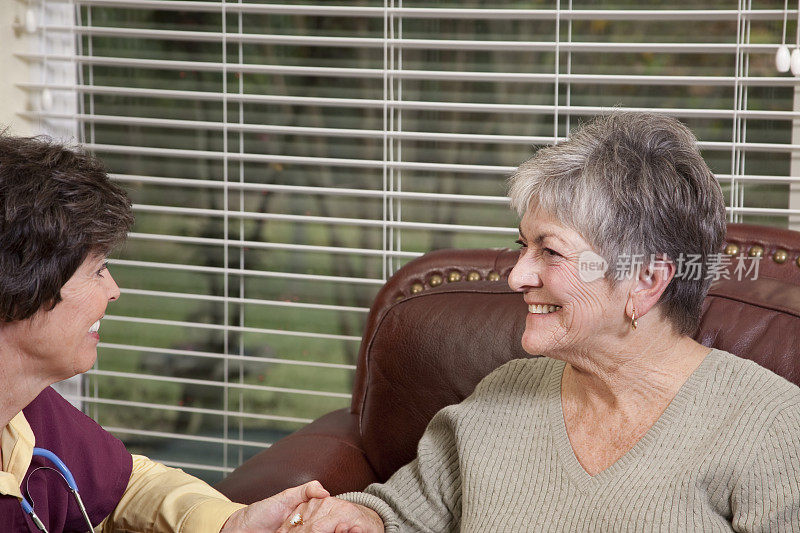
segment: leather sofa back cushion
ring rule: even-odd
[[[444,406],[460,402],[470,394],[481,379],[509,360],[530,356],[521,349],[520,341],[525,321],[526,308],[520,294],[512,292],[504,282],[475,282],[458,289],[448,286],[436,288],[398,302],[385,312],[367,349],[367,384],[365,401],[361,411],[361,429],[363,449],[380,479],[385,480],[398,468],[414,458],[416,444],[432,416]],[[369,357],[375,352],[381,357]]]
[[[762,277],[755,281],[723,281],[713,286],[705,301],[700,326],[695,337],[702,344],[719,348],[752,360],[800,386],[800,303],[800,287],[786,281]]]

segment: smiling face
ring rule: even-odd
[[[3,326],[4,340],[20,354],[35,363],[37,370],[54,382],[86,371],[92,367],[97,356],[96,346],[99,341],[98,322],[104,314],[108,303],[118,298],[119,289],[106,267],[104,256],[89,255],[60,290],[61,300],[52,310],[41,309],[29,319],[8,323]]]
[[[509,276],[509,284],[512,289],[523,292],[528,311],[522,345],[527,353],[570,360],[582,353],[590,353],[602,343],[614,342],[627,333],[631,326],[624,312],[630,285],[622,281],[614,288],[608,280],[594,272],[601,258],[594,253],[591,246],[575,231],[563,226],[547,213],[527,209],[520,225],[520,256]]]

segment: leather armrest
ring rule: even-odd
[[[245,462],[214,487],[234,501],[249,504],[273,495],[285,489],[316,479],[333,495],[360,490],[378,480],[361,447],[357,416],[348,409],[341,409],[327,414],[298,431],[282,439]]]

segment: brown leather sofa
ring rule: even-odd
[[[361,489],[373,482],[386,480],[395,470],[415,457],[416,445],[430,419],[441,407],[462,401],[485,375],[511,359],[529,357],[520,346],[526,311],[521,295],[509,289],[506,279],[517,257],[516,250],[444,250],[431,252],[400,269],[379,292],[370,312],[360,350],[351,407],[331,412],[251,458],[216,486],[234,501],[250,503],[315,478],[334,494]],[[749,358],[800,385],[800,233],[766,227],[730,224],[725,251],[729,256],[761,256],[757,280],[736,281],[731,264],[731,279],[716,282],[705,301],[701,325],[695,336],[700,342]]]

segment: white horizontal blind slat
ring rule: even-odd
[[[158,9],[184,11],[218,12],[222,9],[232,12],[324,16],[363,17],[383,18],[386,14],[406,18],[467,18],[472,19],[555,20],[556,9],[481,9],[370,7],[317,5],[301,5],[250,3],[246,4],[166,0],[81,0],[80,5],[153,10]],[[665,21],[683,20],[734,21],[740,16],[755,20],[778,20],[784,15],[781,9],[736,10],[697,9],[681,10],[649,10],[643,9],[621,10],[610,10],[573,9],[559,11],[562,20],[651,20],[655,18]],[[791,16],[796,16],[797,11],[789,9],[787,13]]]
[[[228,269],[227,273],[230,275],[285,279],[289,280],[312,281],[361,284],[379,286],[383,285],[383,280],[371,278],[363,278],[309,274],[304,274],[289,272],[269,271],[242,269]],[[226,274],[225,269],[219,267],[149,261],[143,261],[119,259],[110,259],[108,264],[132,267],[172,270],[210,274]]]
[[[555,74],[545,73],[459,71],[434,70],[384,70],[367,68],[310,67],[295,65],[233,64],[224,65],[218,62],[139,59],[107,56],[71,56],[31,54],[15,54],[21,59],[31,61],[60,61],[97,66],[133,67],[146,69],[187,70],[214,72],[225,70],[242,74],[270,74],[274,75],[380,79],[386,74],[395,79],[416,80],[478,81],[528,83],[553,83],[556,78]],[[562,74],[557,78],[571,84],[657,85],[718,86],[732,87],[737,83],[749,86],[782,87],[793,87],[796,83],[795,79],[784,77],[754,77],[744,76],[738,79],[733,76],[632,75],[620,75]]]
[[[214,210],[210,209],[190,208],[150,205],[133,205],[134,212],[143,212],[162,213],[182,215],[194,215],[216,217],[228,216],[234,218],[315,223],[337,225],[369,227],[388,227],[448,231],[465,231],[481,233],[516,234],[516,229],[503,227],[407,222],[386,222],[382,220],[356,219],[340,217],[324,217],[300,215]]]
[[[239,125],[227,126],[223,123],[145,118],[126,118],[95,116],[75,117],[89,123],[106,123],[188,129],[200,128],[255,133],[274,133],[292,135],[322,136],[356,138],[375,138],[383,134],[378,130],[362,130],[281,126]],[[538,145],[552,144],[554,138],[543,136],[481,135],[467,134],[452,134],[436,132],[406,132],[386,133],[390,139],[425,140],[434,140],[456,142],[507,143],[511,144]],[[800,145],[771,143],[698,142],[698,148],[706,150],[729,150],[734,147],[745,151],[778,152],[792,152],[798,149]],[[27,117],[70,118],[72,115],[23,113]],[[353,166],[362,166],[365,162],[360,161]],[[103,147],[110,150],[118,149],[118,147]],[[232,187],[239,188],[235,183]]]
[[[244,413],[236,411],[229,411],[217,409],[198,408],[145,402],[141,402],[86,396],[77,396],[77,400],[90,404],[102,404],[111,406],[135,408],[202,414],[216,416],[240,417],[247,419],[285,422],[302,425],[310,423],[313,419],[294,417],[289,417],[255,413]]]
[[[344,129],[283,126],[265,126],[253,124],[226,125],[225,123],[198,121],[133,117],[118,117],[91,115],[68,115],[52,113],[23,113],[22,116],[34,118],[75,118],[90,123],[108,123],[122,125],[133,125],[187,129],[200,128],[252,133],[274,133],[278,134],[359,138],[375,138],[384,134],[377,130]],[[514,144],[537,145],[552,144],[553,137],[537,136],[454,134],[438,132],[405,131],[385,134],[390,139],[425,140],[434,140],[456,142],[507,143]],[[708,150],[728,150],[732,147],[752,151],[776,151],[791,152],[799,149],[800,145],[771,143],[698,142],[698,148]],[[236,183],[230,187],[239,187]],[[107,147],[112,150],[118,147]]]
[[[194,322],[137,317],[133,316],[120,316],[109,314],[104,316],[103,320],[130,323],[177,327],[184,328],[192,328],[204,330],[232,331],[270,335],[287,336],[304,338],[359,342],[361,338],[357,336],[330,334],[305,331],[297,331],[239,326]]]
[[[352,159],[325,157],[313,157],[244,153],[234,153],[227,156],[230,160],[247,162],[301,164],[378,169],[383,167],[383,162],[378,160]],[[84,143],[85,147],[99,153],[113,153],[129,155],[146,155],[158,157],[189,158],[193,159],[204,158],[220,160],[225,159],[226,153],[204,150],[168,149],[151,147],[110,145],[91,143]],[[496,174],[509,175],[516,167],[504,166],[474,165],[416,162],[399,162],[386,164],[393,168],[403,170],[454,172]]]
[[[274,243],[255,241],[235,241],[228,245],[232,247],[298,251],[311,252],[317,252],[337,254],[362,255],[366,256],[379,257],[387,253],[376,249],[365,249],[307,245],[299,245],[288,243]],[[223,245],[225,240],[219,239],[155,234],[131,232],[127,235],[129,239],[148,240],[152,241],[212,245]],[[422,253],[394,251],[390,253],[395,257],[410,258],[419,257]],[[244,299],[241,303],[248,301],[258,301]],[[334,309],[340,306],[329,306]]]
[[[351,398],[350,394],[321,391],[254,385],[239,383],[231,383],[206,380],[182,378],[173,376],[163,376],[147,374],[140,374],[129,372],[122,372],[95,370],[91,370],[87,372],[88,375],[120,378],[136,380],[161,381],[169,381],[170,383],[189,384],[216,387],[226,387],[234,389],[241,389],[266,392],[275,392],[289,394],[297,394],[328,397],[343,398]]]
[[[374,190],[308,186],[301,186],[274,184],[248,183],[234,183],[227,186],[232,189],[265,192],[274,191],[301,194],[315,194],[331,196],[350,196],[364,198],[381,198],[387,196],[392,198],[452,202],[483,203],[501,205],[506,205],[510,202],[506,196],[495,196],[412,192],[386,192]],[[111,179],[124,182],[139,182],[190,188],[223,188],[224,184],[218,181],[208,180],[173,178],[157,176],[145,176],[114,174],[110,174]]]
[[[239,298],[231,297],[225,298],[211,295],[161,291],[155,291],[123,288],[121,292],[127,294],[133,294],[141,296],[168,298],[191,299],[214,302],[225,302],[241,304],[282,307],[291,307],[305,309],[315,309],[319,310],[366,313],[370,310],[365,307],[342,306],[328,305],[316,303],[311,304],[307,303],[284,301],[254,299],[252,298]]]
[[[314,367],[343,370],[355,370],[355,365],[336,364],[313,361],[306,361],[268,357],[249,355],[240,355],[217,353],[200,352],[192,350],[184,350],[159,347],[102,342],[98,344],[102,348],[111,350],[138,351],[147,353],[166,354],[179,356],[202,357],[222,360],[227,358],[231,361],[243,361],[261,363],[270,363]]]
[[[182,441],[189,441],[206,442],[220,444],[226,442],[226,439],[199,436],[176,433],[152,431],[110,426],[103,426],[103,429],[112,433],[171,439]],[[264,449],[270,447],[272,443],[267,443],[256,441],[250,441],[231,439],[227,439],[228,443],[233,445],[246,446]]]
[[[393,39],[311,36],[248,34],[143,29],[135,28],[119,28],[87,27],[74,29],[64,26],[46,26],[40,29],[50,32],[73,33],[94,36],[175,40],[206,42],[219,42],[224,38],[227,42],[238,43],[305,46],[382,48],[384,43],[398,48],[419,49],[520,51],[556,51],[555,43],[547,41],[496,41],[429,39]],[[636,43],[575,42],[559,44],[558,50],[577,53],[584,52],[675,53],[713,54],[718,53],[735,53],[738,45],[725,43]],[[740,46],[739,49],[753,53],[773,54],[778,50],[779,44],[753,44]]]
[[[221,100],[221,96],[217,93],[199,91],[97,86],[45,84],[37,83],[20,83],[19,87],[33,91],[47,89],[53,91],[66,91],[90,94],[112,94],[124,96],[177,98],[195,101]],[[467,102],[421,101],[396,101],[384,103],[391,109],[480,112],[498,113],[552,114],[552,105],[514,105]],[[342,98],[327,98],[258,94],[228,95],[228,100],[234,102],[319,105],[325,107],[348,107],[368,109],[379,109],[385,105],[382,100]],[[626,111],[635,112],[651,112],[655,110],[664,114],[681,118],[732,118],[735,112],[730,109],[701,109],[654,107],[649,108],[626,107]],[[794,120],[800,117],[800,111],[741,110],[735,115],[747,118],[773,120]],[[609,112],[613,107],[567,105],[559,107],[571,114],[591,116]],[[34,118],[59,117],[56,113],[26,112],[23,116]]]

